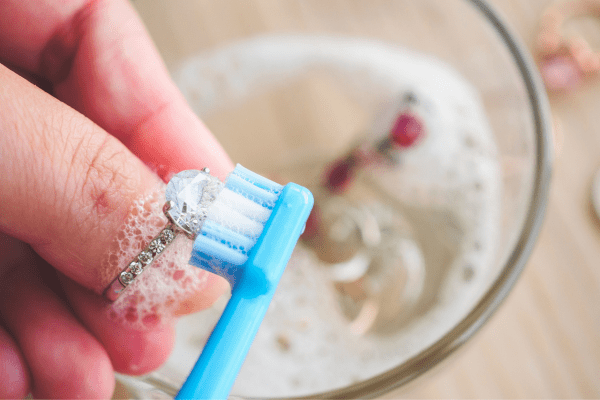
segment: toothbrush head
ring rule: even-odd
[[[292,218],[291,214],[278,206],[278,199],[287,199],[289,195],[280,198],[284,191],[289,192],[290,190],[247,169],[238,164],[228,177],[222,190],[209,208],[207,218],[194,242],[194,248],[190,263],[227,279],[234,289],[243,275],[247,274],[248,267],[247,263],[252,253],[259,250],[254,246],[260,241],[262,245],[271,248],[271,240],[265,241],[262,235],[267,226],[271,224],[270,219],[276,215],[286,215]],[[291,185],[303,193],[303,201],[312,203],[312,195],[305,189],[297,185]]]
[[[196,237],[190,263],[228,279],[232,287],[232,296],[188,378],[176,398],[199,398],[226,399],[267,310],[285,267],[299,238],[303,231],[314,202],[312,194],[305,188],[293,183],[284,187],[238,165],[226,181],[226,185],[209,209],[207,218],[200,234]]]

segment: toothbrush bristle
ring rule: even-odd
[[[225,186],[208,210],[208,216],[196,241],[200,245],[204,254],[234,265],[240,265],[246,262],[248,254],[260,236],[264,227],[283,188],[284,187],[263,177],[245,168],[238,164],[225,182]]]
[[[244,167],[239,164],[237,164],[235,169],[233,170],[232,174],[237,176],[268,192],[272,192],[278,196],[283,188],[283,186],[264,177]]]

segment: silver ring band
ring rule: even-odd
[[[122,291],[155,260],[176,237],[177,231],[170,222],[137,256],[134,260],[130,262],[126,268],[114,279],[104,292],[104,295],[108,300],[113,301],[117,299]]]

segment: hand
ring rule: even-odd
[[[40,398],[90,398],[109,397],[114,387],[113,371],[140,375],[158,367],[167,357],[173,341],[173,327],[161,325],[144,331],[134,331],[107,318],[102,291],[124,266],[101,263],[114,236],[127,217],[132,203],[156,186],[160,178],[178,170],[207,167],[221,179],[233,166],[216,140],[192,112],[173,83],[134,10],[126,0],[46,0],[42,1],[8,0],[0,3],[0,124],[0,398],[24,397],[29,392]],[[189,312],[209,306],[227,287],[223,280],[212,276],[194,299],[184,299]]]

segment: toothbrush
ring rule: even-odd
[[[207,342],[197,362],[175,399],[226,399],[241,367],[270,303],[283,272],[298,239],[302,232],[313,205],[313,197],[309,190],[291,182],[284,187],[238,165],[225,181],[225,186],[208,210],[208,215],[200,233],[195,239],[190,264],[226,278],[231,285],[232,291],[231,297],[222,315]]]

